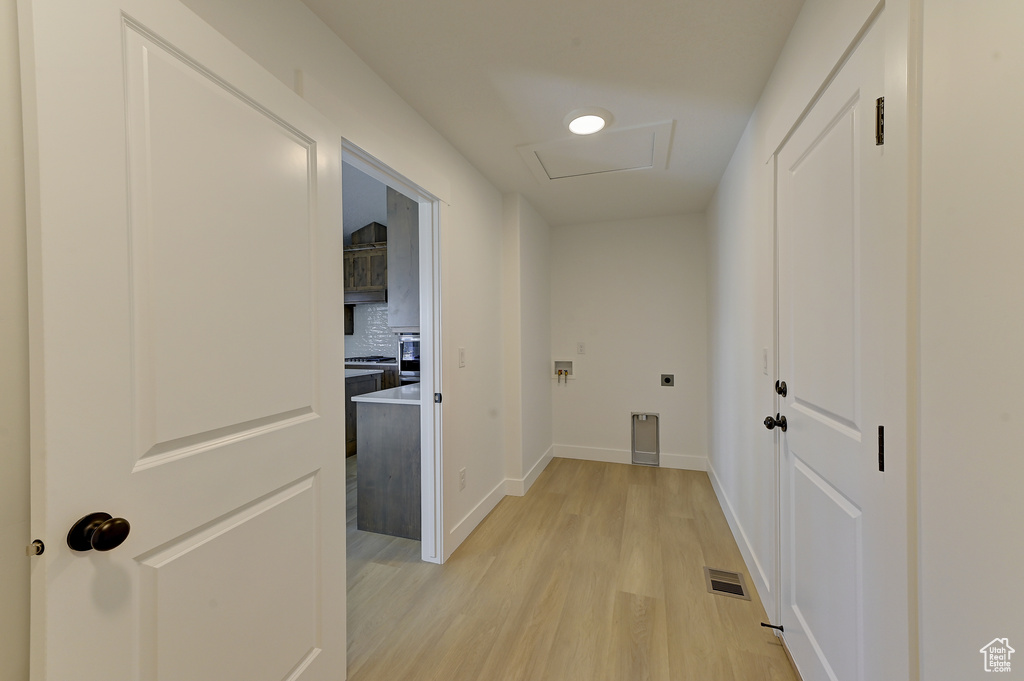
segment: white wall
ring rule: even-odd
[[[709,474],[724,506],[768,614],[775,609],[776,540],[775,521],[776,490],[774,440],[761,423],[767,415],[775,413],[773,384],[775,375],[774,284],[773,165],[759,161],[754,138],[756,121],[751,121],[708,209],[709,235],[709,364],[711,377],[709,381]],[[768,374],[763,372],[763,352],[767,349],[769,360]]]
[[[520,245],[521,355],[521,370],[523,433],[523,474],[529,482],[536,479],[550,457],[553,442],[552,387],[548,372],[551,355],[551,290],[550,267],[551,239],[549,226],[530,204],[521,198],[519,202]]]
[[[503,288],[502,300],[503,314],[502,340],[506,360],[504,366],[505,414],[505,452],[506,492],[522,496],[550,461],[553,440],[552,427],[552,390],[548,372],[551,343],[550,302],[550,227],[520,194],[507,194],[504,198]]]
[[[1024,131],[1020,113],[1024,107],[1024,6],[1018,0],[924,2],[922,165],[920,409],[920,591],[922,679],[986,679],[979,649],[995,637],[1006,637],[1017,652],[1011,659],[1016,675],[1024,671],[1024,546],[1020,524],[1024,518],[1024,291]]]
[[[685,215],[649,219],[558,227],[551,231],[551,300],[553,360],[573,360],[574,379],[557,384],[549,364],[549,381],[555,383],[553,397],[555,456],[624,462],[631,461],[631,412],[659,412],[662,465],[703,470],[707,461],[707,362],[706,229],[704,215]],[[675,374],[675,387],[662,387],[660,374]],[[585,355],[576,354],[578,342],[585,342]]]
[[[0,525],[0,678],[20,681],[28,678],[29,561],[23,552],[29,541],[29,467],[27,293],[23,153],[16,0],[1,0],[0,5],[0,387],[0,517],[3,521]]]

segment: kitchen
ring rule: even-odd
[[[343,164],[345,328],[346,423],[345,453],[356,462],[356,522],[358,530],[421,540],[420,337],[419,230],[417,202],[347,163]]]

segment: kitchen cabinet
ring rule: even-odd
[[[382,373],[372,373],[352,376],[347,373],[345,382],[346,442],[346,456],[351,456],[357,452],[357,411],[356,404],[351,398],[355,396],[380,391]]]
[[[358,397],[357,470],[356,478],[357,494],[356,522],[359,530],[421,540],[420,394],[418,384]]]
[[[388,389],[398,387],[400,384],[400,375],[398,365],[390,365],[381,367],[384,372],[382,379],[382,384],[381,389]]]
[[[343,248],[345,304],[371,303],[387,302],[388,279],[387,229],[378,223],[371,223],[352,234],[352,245]]]
[[[419,331],[419,246],[418,203],[389,187],[387,191],[388,241],[388,324],[394,331]]]
[[[354,305],[346,304],[344,307],[344,335],[354,335]]]

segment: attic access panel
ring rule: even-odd
[[[519,146],[517,150],[540,183],[546,183],[556,180],[606,173],[639,170],[667,170],[670,143],[674,121],[660,123],[603,132],[588,136],[579,136],[536,144]]]

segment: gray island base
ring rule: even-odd
[[[356,461],[357,505],[357,526],[359,530],[418,540],[421,536],[420,390],[418,383],[352,397],[352,401],[357,403],[357,457]]]

